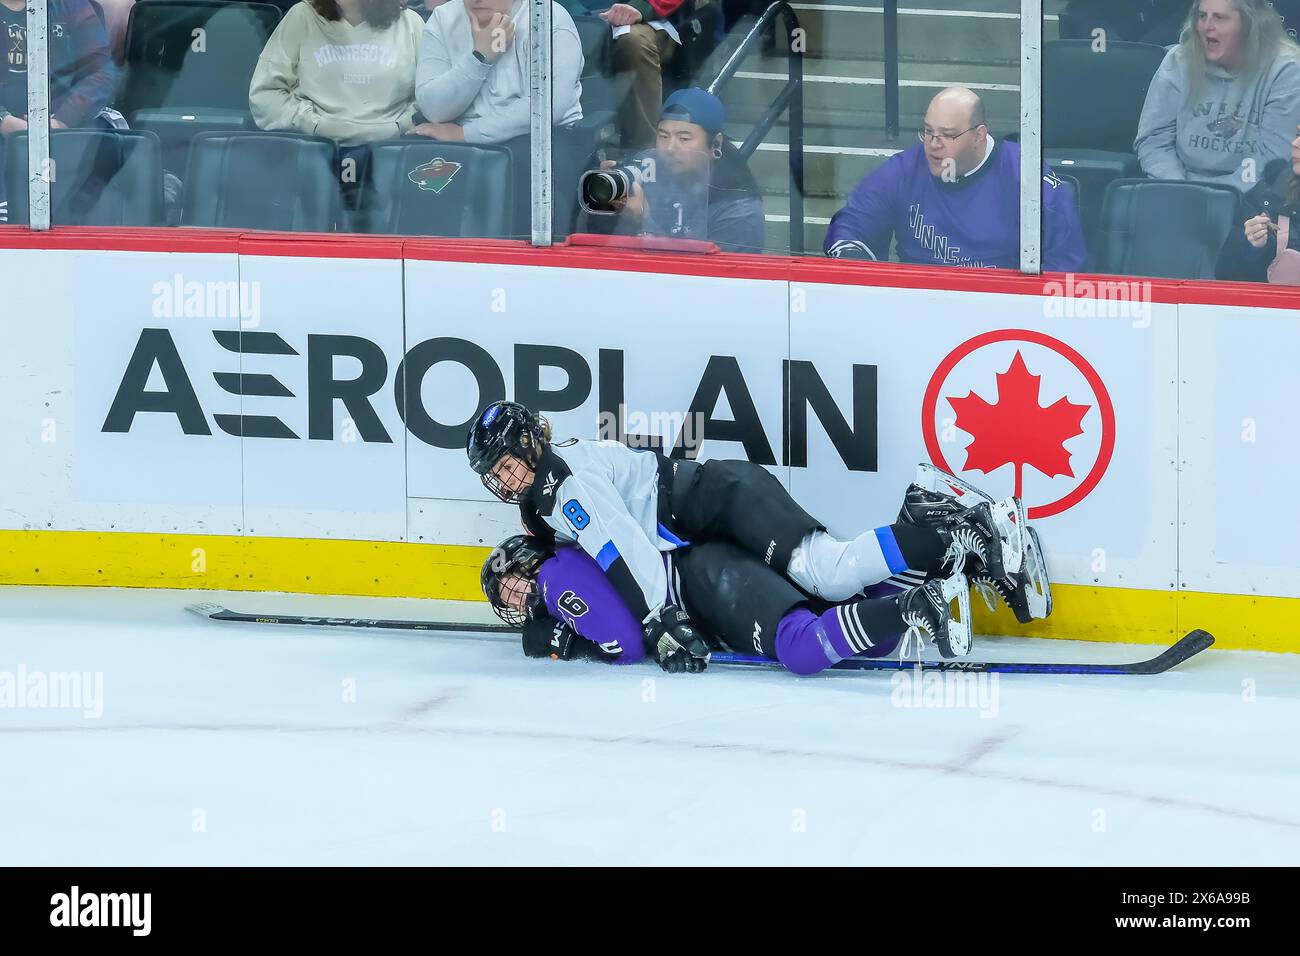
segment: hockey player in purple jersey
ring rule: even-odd
[[[895,155],[861,181],[831,221],[823,248],[829,257],[888,261],[892,239],[897,242],[898,259],[904,263],[1016,269],[1019,265],[1019,173],[1021,157],[1019,143],[997,140],[989,133],[980,97],[968,89],[953,86],[936,95],[927,109],[919,142]],[[1071,188],[1044,166],[1042,182],[1043,269],[1055,271],[1075,271],[1084,269],[1087,251]]]
[[[484,592],[501,618],[521,628],[526,655],[562,659],[586,658],[618,664],[638,663],[651,656],[669,673],[702,671],[712,650],[752,653],[778,661],[794,674],[811,675],[853,655],[889,656],[909,629],[917,637],[927,627],[961,642],[957,630],[969,627],[969,603],[955,618],[922,587],[909,589],[902,597],[866,598],[831,606],[801,592],[766,565],[729,542],[710,542],[681,549],[665,556],[677,594],[679,627],[666,635],[651,636],[625,606],[594,559],[575,546],[560,544],[551,551],[529,536],[519,535],[506,540],[490,555],[483,568]],[[965,581],[954,579],[953,597],[968,603]],[[919,621],[913,629],[907,619]]]

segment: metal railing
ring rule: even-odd
[[[797,17],[787,0],[778,0],[768,6],[753,24],[706,89],[717,96],[735,74],[743,61],[763,40],[779,16],[784,19],[787,38],[792,39],[787,48],[787,81],[763,115],[745,137],[739,151],[745,161],[750,158],[780,115],[788,109],[790,190],[789,195],[790,252],[798,255],[804,253],[805,231],[803,210],[804,176],[803,76],[802,52],[793,41],[799,28]]]
[[[897,141],[899,134],[900,118],[898,27],[898,0],[884,0],[883,15],[884,88],[885,102],[886,134],[890,141]]]

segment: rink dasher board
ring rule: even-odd
[[[976,619],[980,631],[1160,642],[1198,625],[1216,630],[1221,646],[1300,651],[1289,624],[1300,587],[1300,562],[1280,547],[1292,529],[1252,540],[1237,526],[1243,500],[1267,500],[1266,477],[1293,452],[1276,420],[1281,375],[1256,373],[1295,353],[1300,323],[1279,307],[1179,301],[1194,284],[1156,283],[1140,315],[1062,314],[1049,277],[943,275],[942,290],[932,269],[866,268],[731,256],[696,259],[581,250],[521,251],[506,243],[457,247],[377,240],[359,254],[353,243],[216,237],[192,252],[49,248],[0,251],[15,276],[14,312],[43,318],[17,327],[1,381],[0,425],[20,454],[4,477],[6,544],[0,579],[7,582],[239,588],[471,599],[487,547],[518,527],[513,510],[490,500],[463,464],[462,427],[483,400],[503,393],[545,406],[558,434],[595,434],[599,409],[620,405],[644,418],[626,430],[672,431],[697,397],[713,417],[699,455],[760,459],[834,532],[851,533],[890,519],[915,462],[935,456],[997,495],[1012,490],[1014,468],[961,472],[972,437],[956,425],[951,398],[997,399],[997,378],[1018,353],[1040,382],[1040,397],[1086,406],[1082,434],[1064,442],[1077,476],[1049,479],[1024,468],[1027,501],[1060,500],[1105,442],[1093,428],[1101,405],[1048,339],[1082,357],[1104,384],[1114,413],[1114,452],[1094,488],[1068,509],[1037,519],[1058,591],[1056,615],[1026,632],[1002,617]],[[188,414],[135,409],[125,430],[104,430],[137,352],[136,395],[162,391]],[[922,407],[939,366],[975,340],[1003,334],[955,363],[932,408]],[[330,396],[369,376],[378,386],[350,403]],[[295,437],[251,437],[274,420]],[[45,539],[58,530],[92,535]]]

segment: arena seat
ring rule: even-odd
[[[502,146],[439,142],[419,137],[373,143],[366,175],[361,188],[356,227],[357,231],[386,234],[492,238],[511,236],[513,174],[511,152]]]
[[[1229,185],[1178,180],[1118,179],[1108,184],[1103,203],[1095,268],[1101,273],[1187,279],[1213,279],[1218,257],[1236,221],[1240,193]]]
[[[252,128],[248,97],[250,81],[262,48],[282,18],[280,8],[266,3],[230,2],[223,0],[138,0],[130,10],[125,45],[125,74],[116,104],[133,128],[149,129],[159,134],[164,150],[164,167],[177,173],[185,167],[185,151],[192,137],[206,131]]]
[[[292,231],[334,232],[340,211],[340,189],[336,145],[331,139],[285,132],[238,131],[201,133],[192,143],[185,179],[181,225]]]
[[[572,231],[578,214],[578,182],[582,172],[592,164],[596,148],[600,148],[602,131],[612,120],[612,113],[585,114],[583,120],[571,127],[554,127],[552,144],[553,206],[553,231],[556,236],[566,235]],[[501,145],[510,150],[513,156],[514,196],[513,228],[516,235],[530,236],[531,200],[531,141],[529,133],[504,141]]]
[[[158,137],[149,131],[123,131],[103,129],[71,129],[50,131],[50,155],[55,167],[51,187],[51,222],[55,225],[154,226],[163,225],[163,199],[161,153]],[[24,224],[29,223],[28,180],[28,134],[20,131],[5,139],[5,183],[9,204],[9,222]]]
[[[1054,171],[1074,177],[1081,185],[1086,201],[1081,202],[1081,220],[1088,243],[1094,243],[1106,187],[1111,180],[1141,175],[1133,147],[1142,108],[1151,82],[1167,51],[1153,44],[1109,41],[1104,52],[1093,52],[1091,40],[1058,40],[1043,44],[1043,130],[1044,160]]]
[[[1077,178],[1071,175],[1053,170],[1053,174],[1059,179],[1069,184],[1072,190],[1073,199],[1076,215],[1081,215],[1082,188]],[[1090,243],[1088,246],[1088,262],[1089,264],[1095,259],[1095,251]]]

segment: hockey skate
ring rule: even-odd
[[[944,579],[935,578],[918,587],[905,591],[898,599],[898,606],[907,629],[900,644],[899,659],[904,660],[914,645],[918,661],[927,636],[946,659],[969,655],[973,642],[970,618],[969,583],[964,574],[958,573]],[[951,606],[953,599],[958,603],[958,616],[953,616]]]
[[[1028,523],[1022,501],[1012,496],[997,502],[983,491],[930,465],[918,464],[917,479],[907,490],[898,520],[937,530],[945,536],[948,550],[944,557],[945,569],[962,570],[970,575],[1004,582],[998,592],[1015,592],[1019,584],[1011,577],[1025,572]],[[1046,582],[1045,567],[1040,579]]]
[[[996,610],[996,597],[1001,597],[1022,625],[1050,616],[1052,608],[1051,588],[1045,560],[1036,530],[1031,527],[1026,527],[1025,560],[1022,570],[1002,578],[995,578],[984,572],[973,573],[970,578],[971,583],[984,600],[990,611]]]

